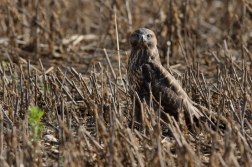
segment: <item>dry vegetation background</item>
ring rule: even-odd
[[[251,97],[252,83],[250,71],[252,56],[252,2],[248,0],[158,0],[152,1],[144,0],[1,0],[0,9],[0,166],[159,166],[252,166],[251,158],[252,154],[252,101]],[[183,112],[181,112],[179,122],[167,115],[167,122],[161,121],[161,129],[158,125],[157,113],[143,104],[143,122],[133,122],[132,113],[136,112],[128,91],[126,75],[127,58],[130,52],[130,47],[127,40],[131,32],[137,27],[146,27],[152,29],[157,35],[160,54],[164,66],[174,75],[205,116],[200,120],[194,132],[190,132],[183,120]],[[39,138],[31,139],[32,135],[29,110],[33,106],[37,106],[45,112],[41,121],[45,124]]]

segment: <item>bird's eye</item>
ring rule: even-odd
[[[149,33],[147,36],[148,39],[152,37],[151,33],[150,35]]]
[[[139,35],[137,34],[133,35],[138,38],[139,38]]]

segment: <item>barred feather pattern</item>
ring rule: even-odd
[[[136,92],[140,92],[143,91],[142,94],[143,93],[150,93],[143,90],[144,81],[144,77],[142,73],[143,73],[142,68],[145,63],[149,61],[149,59],[155,59],[155,61],[160,62],[160,59],[158,55],[158,50],[156,49],[152,50],[140,49],[132,49],[128,63],[127,74],[128,79],[130,87],[130,89],[136,91]],[[157,55],[158,56],[153,56],[153,55]]]

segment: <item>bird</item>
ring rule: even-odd
[[[158,103],[160,96],[161,91],[161,104],[165,112],[173,116],[176,116],[181,108],[181,103],[183,108],[189,117],[190,121],[192,122],[195,116],[198,120],[203,114],[194,106],[192,101],[175,78],[162,66],[160,59],[159,53],[157,47],[157,39],[153,31],[149,29],[145,28],[136,29],[130,36],[129,40],[131,47],[131,52],[128,61],[127,72],[127,76],[130,92],[136,92],[141,100],[145,99],[145,100],[149,99],[151,92],[154,100]]]

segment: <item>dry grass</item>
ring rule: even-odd
[[[181,0],[157,0],[153,2],[146,0],[74,0],[70,1],[64,0],[53,1],[45,0],[2,0],[0,6],[0,162],[0,166],[146,166],[251,166],[252,146],[252,101],[251,97],[252,83],[250,71],[252,56],[252,3],[248,0],[226,1],[212,0],[199,0],[195,1]],[[130,50],[127,39],[132,30],[139,27],[146,27],[155,31],[158,39],[158,46],[163,64],[176,77],[204,115],[195,128],[195,132],[190,132],[183,120],[183,111],[178,121],[168,115],[166,121],[161,121],[162,129],[159,125],[158,113],[143,104],[143,123],[133,122],[132,113],[136,111],[129,94],[125,76],[126,72],[127,60]],[[33,106],[37,106],[45,111],[43,131],[40,139],[31,140],[31,131],[28,108]],[[117,24],[117,32],[115,25],[115,20]]]

